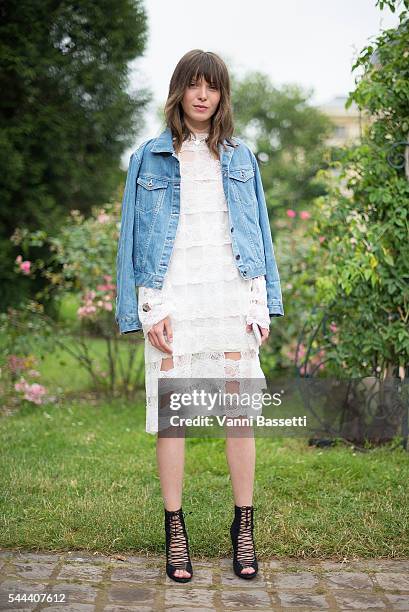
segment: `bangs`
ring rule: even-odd
[[[220,67],[216,61],[214,61],[212,57],[204,53],[202,56],[197,58],[197,61],[192,63],[190,73],[187,79],[187,83],[193,80],[198,80],[203,77],[211,86],[215,86],[218,90],[222,89],[223,77]]]

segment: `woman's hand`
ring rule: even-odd
[[[173,336],[171,322],[169,315],[152,326],[148,332],[148,337],[151,344],[156,348],[166,353],[173,354],[173,349],[169,345],[173,340]],[[167,338],[165,338],[165,333]]]
[[[269,328],[264,328],[259,325],[258,325],[261,335],[261,345],[268,341],[267,340],[269,335]],[[248,324],[246,324],[246,331],[249,332],[253,333],[252,326]]]

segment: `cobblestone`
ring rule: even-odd
[[[123,555],[109,556],[78,552],[54,553],[39,553],[2,550],[0,554],[0,611],[67,612],[141,612],[169,610],[173,612],[195,612],[228,611],[253,612],[259,610],[311,612],[315,610],[345,611],[350,610],[377,611],[409,610],[409,560],[365,559],[339,562],[331,560],[303,559],[275,559],[259,561],[260,571],[254,580],[242,580],[233,574],[231,558],[192,560],[194,575],[192,581],[184,584],[175,583],[166,576],[164,556]]]

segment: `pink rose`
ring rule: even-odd
[[[102,224],[105,223],[107,223],[110,219],[109,215],[103,212],[104,213],[100,213],[97,217],[97,221]]]
[[[37,383],[28,386],[25,393],[24,398],[37,404],[41,404],[46,393],[45,387]]]
[[[21,270],[23,273],[28,275],[30,272],[30,270],[31,262],[27,260],[20,262],[19,266]]]

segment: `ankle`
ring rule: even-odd
[[[179,507],[175,509],[171,509],[164,507],[165,512],[170,513],[176,513],[181,511],[182,510],[182,506],[179,506]]]

